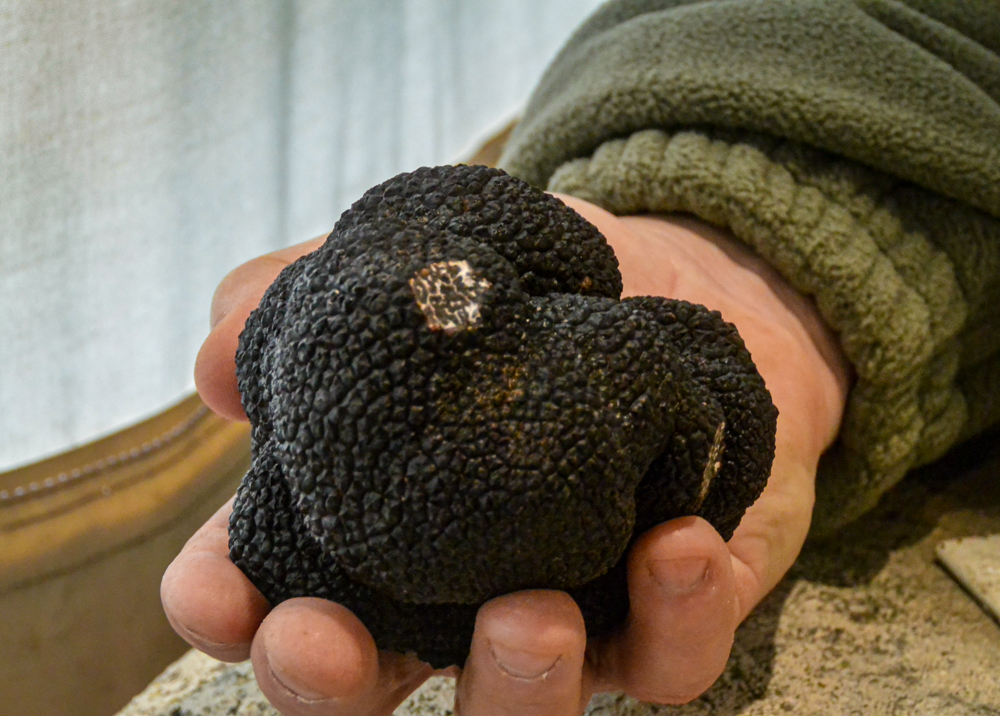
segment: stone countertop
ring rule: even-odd
[[[916,472],[884,498],[874,511],[824,543],[809,543],[788,575],[739,629],[727,669],[717,683],[699,699],[683,707],[653,707],[614,693],[593,698],[588,713],[603,716],[676,715],[876,714],[1000,716],[1000,626],[935,562],[935,548],[944,539],[1000,533],[1000,451],[995,433],[970,444],[934,466]],[[256,686],[249,663],[226,665],[192,651],[173,665],[117,716],[276,716]],[[453,681],[435,677],[416,692],[396,711],[399,716],[441,716],[452,713]]]

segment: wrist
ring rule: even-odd
[[[778,449],[792,451],[795,459],[813,468],[822,452],[836,440],[851,380],[851,370],[834,331],[825,323],[814,301],[796,290],[782,275],[729,232],[689,216],[624,216],[620,219],[630,231],[614,235],[614,249],[624,255],[641,251],[643,267],[654,267],[669,259],[676,275],[674,296],[716,309],[739,330],[779,410]],[[625,295],[634,295],[647,281],[641,275],[626,281]],[[625,261],[628,275],[632,265],[640,265],[637,258]]]
[[[782,275],[728,231],[687,215],[645,215],[616,217],[594,205],[569,197],[560,197],[600,229],[618,256],[624,287],[623,296],[656,295],[679,298],[719,311],[723,317],[737,327],[779,410],[778,457],[792,460],[814,471],[820,455],[836,438],[853,374],[834,331],[826,324],[813,300],[796,290]]]

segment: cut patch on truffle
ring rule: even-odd
[[[480,324],[480,302],[485,291],[491,287],[490,283],[478,275],[469,265],[466,260],[434,263],[417,272],[409,281],[415,299],[431,330],[442,330],[450,335],[458,331],[475,329]]]

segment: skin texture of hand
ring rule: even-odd
[[[594,692],[620,689],[643,701],[682,704],[700,695],[719,677],[728,658],[736,627],[782,577],[799,553],[809,527],[818,458],[836,437],[851,375],[834,337],[809,301],[794,291],[777,273],[723,231],[688,217],[614,216],[582,200],[559,197],[602,230],[619,258],[626,295],[659,295],[682,298],[718,310],[739,329],[779,409],[776,456],[767,487],[727,544],[706,521],[691,516],[664,523],[643,535],[629,554],[628,576],[631,610],[623,630],[605,639],[587,641],[581,612],[565,592],[539,590],[521,592],[493,599],[480,609],[469,658],[463,668],[439,672],[458,676],[456,710],[466,716],[486,714],[576,715],[582,712]],[[291,599],[272,609],[228,557],[228,503],[192,538],[164,576],[161,591],[166,614],[177,631],[196,648],[225,661],[251,659],[262,691],[285,716],[330,715],[384,716],[435,671],[414,658],[377,650],[368,632],[350,611],[322,599]],[[236,386],[234,361],[238,336],[248,315],[282,267],[323,243],[320,238],[249,262],[233,271],[219,286],[212,305],[212,329],[196,362],[196,383],[205,402],[222,416],[245,420]]]

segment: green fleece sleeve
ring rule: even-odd
[[[781,271],[799,290],[815,298],[824,317],[837,332],[856,373],[840,437],[819,466],[814,533],[824,533],[863,513],[910,469],[940,456],[955,443],[1000,422],[1000,6],[992,1],[954,3],[929,0],[704,0],[623,0],[604,5],[571,39],[543,78],[500,164],[534,184],[580,196],[617,213],[684,211],[728,228]]]

